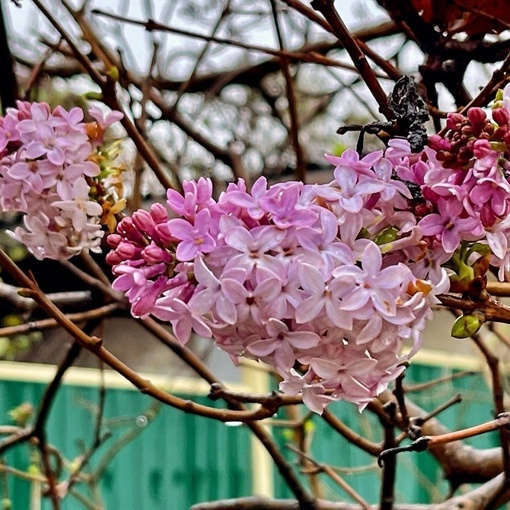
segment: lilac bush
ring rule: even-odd
[[[171,324],[178,339],[185,344],[193,333],[212,339],[237,363],[241,357],[263,361],[275,367],[282,377],[280,388],[286,394],[301,394],[306,405],[319,414],[330,401],[344,399],[363,407],[402,373],[406,363],[421,346],[424,327],[439,294],[446,292],[484,292],[470,288],[475,277],[484,277],[489,264],[503,281],[510,266],[510,188],[509,177],[510,115],[510,87],[495,99],[491,120],[483,109],[473,108],[466,115],[450,114],[445,136],[433,135],[424,151],[413,153],[406,139],[392,138],[385,149],[361,157],[352,149],[326,159],[334,166],[332,182],[323,185],[288,182],[271,185],[261,176],[249,190],[243,180],[231,184],[215,199],[210,179],[183,182],[183,194],[168,189],[166,207],[158,203],[123,218],[106,241],[112,249],[106,256],[115,276],[113,288],[126,294],[134,316],[145,318],[150,315]],[[102,172],[90,155],[98,151],[82,126],[80,112],[24,104],[3,118],[0,135],[3,151],[0,191],[2,209],[24,211],[26,228],[15,231],[18,238],[27,243],[36,255],[66,258],[82,248],[98,249],[105,218],[115,214],[120,197],[96,193]],[[403,341],[410,340],[412,349],[403,355]],[[110,123],[95,116],[102,128]]]
[[[91,108],[89,112],[96,122],[83,123],[84,111],[77,107],[68,112],[58,105],[52,112],[46,103],[29,103],[20,101],[17,108],[8,108],[5,116],[0,119],[0,204],[2,211],[23,213],[24,227],[16,228],[14,236],[26,245],[31,253],[38,258],[67,259],[85,249],[99,252],[104,232],[101,228],[101,217],[105,211],[101,203],[117,202],[118,197],[114,189],[107,189],[106,177],[111,177],[115,170],[104,165],[112,159],[103,157],[102,136],[104,129],[119,119],[121,114],[113,111],[105,118],[99,109]]]

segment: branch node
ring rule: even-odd
[[[412,452],[421,452],[427,450],[430,441],[430,437],[424,436],[419,438],[415,441],[409,445],[392,448],[385,450],[379,455],[378,459],[378,463],[379,467],[383,467],[386,459],[391,456],[394,456],[399,453],[407,451]]]

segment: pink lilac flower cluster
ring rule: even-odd
[[[425,320],[430,317],[436,294],[448,290],[448,278],[444,269],[427,272],[418,278],[412,273],[409,252],[425,251],[420,230],[409,207],[412,196],[404,182],[392,179],[394,164],[379,151],[360,159],[355,151],[347,150],[341,156],[328,158],[336,167],[333,181],[326,185],[307,185],[297,182],[281,183],[268,187],[265,177],[258,178],[249,193],[243,181],[230,185],[218,200],[212,199],[212,182],[206,178],[184,183],[184,195],[169,189],[167,204],[172,214],[161,204],[154,204],[148,212],[140,210],[120,221],[116,233],[107,238],[113,250],[106,256],[116,277],[112,287],[127,294],[134,316],[152,316],[172,324],[177,338],[184,344],[193,331],[204,337],[210,337],[237,362],[240,356],[266,362],[276,367],[283,379],[280,389],[287,394],[301,393],[308,408],[320,413],[329,402],[340,399],[355,402],[362,408],[404,370],[404,362],[420,347]],[[414,347],[409,355],[401,354],[403,339],[412,339]]]
[[[500,280],[504,280],[510,268],[510,181],[510,85],[498,94],[492,110],[492,121],[482,108],[471,108],[465,116],[456,113],[448,115],[447,124],[448,131],[445,136],[432,135],[429,140],[429,145],[422,154],[415,156],[394,153],[393,163],[398,177],[420,187],[422,206],[421,214],[417,215],[418,225],[428,246],[428,256],[418,264],[437,265],[446,264],[457,274],[456,279],[464,272],[469,280],[472,275],[472,267],[477,258],[485,255],[490,256],[490,264],[497,269]]]
[[[357,403],[362,408],[402,372],[404,363],[420,348],[425,324],[438,295],[463,282],[467,290],[476,273],[487,269],[486,259],[498,272],[501,280],[510,269],[510,85],[496,99],[491,118],[480,108],[471,108],[466,115],[450,114],[445,136],[434,135],[422,153],[412,153],[406,139],[392,139],[386,150],[372,153],[361,159],[355,151],[347,150],[339,157],[326,157],[335,167],[333,181],[325,185],[304,185],[295,181],[268,186],[264,177],[256,181],[249,193],[243,181],[231,185],[215,201],[210,180],[184,182],[184,194],[168,190],[167,208],[160,204],[122,220],[116,233],[107,239],[113,250],[107,257],[116,277],[113,287],[126,293],[135,316],[152,315],[171,324],[179,340],[185,343],[193,332],[213,339],[236,362],[241,356],[266,362],[276,367],[283,379],[279,387],[285,394],[301,394],[308,408],[320,413],[330,401],[342,399]],[[402,356],[403,339],[412,339],[412,351]]]
[[[8,108],[5,116],[0,118],[0,209],[5,212],[23,212],[24,227],[17,227],[13,235],[26,245],[37,258],[67,259],[85,249],[100,251],[100,244],[103,233],[99,222],[104,210],[97,200],[97,184],[101,169],[96,157],[101,143],[103,130],[123,116],[118,112],[112,112],[105,117],[99,109],[91,108],[89,112],[96,123],[83,123],[84,112],[81,108],[74,108],[68,112],[59,105],[52,111],[46,103],[30,103],[19,101],[16,108]]]

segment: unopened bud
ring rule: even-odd
[[[154,221],[151,216],[147,211],[141,210],[137,210],[139,211],[134,212],[132,216],[134,225],[141,231],[149,234],[153,231],[155,226]]]
[[[117,253],[113,251],[112,251],[107,254],[105,259],[107,263],[108,264],[114,266],[119,264],[123,261]]]
[[[462,115],[458,113],[449,113],[447,117],[446,127],[449,129],[455,130],[459,129],[465,119],[466,118]]]
[[[452,327],[451,335],[452,337],[461,339],[470,337],[478,332],[485,320],[484,314],[480,310],[476,310],[470,314],[466,314],[461,316],[456,319]]]
[[[121,258],[126,259],[130,259],[134,257],[140,249],[136,247],[132,243],[126,242],[121,242],[118,246],[116,250],[116,252]]]
[[[112,248],[116,248],[122,240],[122,237],[118,234],[111,234],[109,235],[108,235],[106,240],[108,245]]]
[[[150,215],[151,215],[155,223],[162,223],[167,221],[168,219],[168,212],[167,210],[162,204],[158,203],[154,203],[151,207],[150,211]]]
[[[162,262],[168,263],[172,262],[172,258],[170,254],[165,250],[154,244],[152,244],[144,248],[141,254],[143,258],[147,263],[152,264],[156,264]]]
[[[468,109],[467,115],[468,119],[475,130],[480,130],[485,122],[486,118],[486,114],[483,109],[475,107]]]
[[[170,231],[167,223],[162,223],[157,225],[156,226],[156,231],[162,241],[162,242],[167,243],[176,242],[177,240],[171,233]]]
[[[498,125],[502,126],[504,125],[508,125],[510,121],[510,115],[508,111],[503,108],[493,109],[492,115],[495,122],[496,121]]]

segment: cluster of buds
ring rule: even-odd
[[[0,121],[0,207],[3,212],[23,212],[24,227],[17,227],[14,234],[38,258],[67,259],[86,249],[100,252],[100,243],[104,233],[100,221],[122,207],[117,191],[111,185],[112,175],[119,170],[111,167],[111,158],[104,157],[108,149],[102,146],[104,130],[122,116],[119,112],[112,112],[105,118],[99,109],[91,108],[90,113],[96,122],[85,123],[83,110],[77,107],[68,112],[58,105],[52,112],[46,103],[30,103],[19,101],[16,108],[9,108]]]

